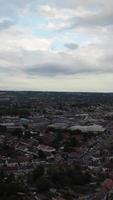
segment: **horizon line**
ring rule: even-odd
[[[107,94],[108,93],[109,94],[113,94],[113,91],[99,91],[101,92],[97,91],[65,91],[61,90],[63,91],[53,90],[4,90],[0,89],[0,92],[42,92],[43,94],[43,92],[47,93],[45,92],[50,93],[94,93]]]

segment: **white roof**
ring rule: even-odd
[[[104,132],[105,131],[105,127],[104,129],[101,125],[96,125],[84,126],[77,125],[70,127],[71,132],[72,131],[77,130],[81,130],[83,132]]]
[[[55,123],[47,126],[50,128],[61,129],[66,129],[67,128],[67,124],[65,123]]]
[[[5,126],[14,126],[16,124],[12,122],[3,122],[5,123],[0,123],[0,125]]]

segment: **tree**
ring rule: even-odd
[[[52,187],[52,184],[51,179],[50,181],[47,177],[43,176],[39,178],[36,183],[37,191],[37,192],[41,193],[48,192],[51,187]]]
[[[59,168],[55,167],[52,167],[48,169],[48,174],[50,178],[54,185],[59,186],[57,187],[62,186],[67,186],[70,182],[70,176],[68,176],[66,170],[62,169],[58,167]]]
[[[6,133],[7,131],[7,130],[6,126],[4,126],[0,125],[0,133]]]
[[[43,160],[44,159],[46,159],[46,157],[45,153],[41,150],[38,151],[39,157],[39,158]]]
[[[33,170],[35,171],[32,172],[32,180],[35,181],[39,178],[44,175],[44,167],[41,165],[40,165],[36,167],[37,168]]]
[[[19,192],[25,192],[25,188],[21,185],[16,182],[11,182],[13,183],[0,183],[0,197],[5,196],[6,197],[10,196],[15,195]]]
[[[23,132],[21,128],[16,128],[13,132],[12,134],[15,136],[19,136],[17,137],[19,138],[23,136]]]

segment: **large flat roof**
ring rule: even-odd
[[[100,125],[94,125],[96,124],[87,126],[76,125],[69,128],[71,131],[79,130],[83,132],[104,132],[105,130],[105,128],[104,127]]]

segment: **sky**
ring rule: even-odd
[[[113,92],[113,9],[113,0],[0,0],[0,77],[0,90],[23,90],[46,91],[60,91],[83,92]]]

